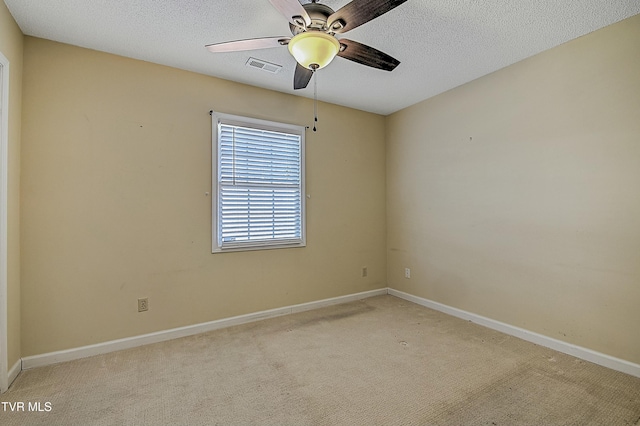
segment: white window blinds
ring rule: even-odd
[[[268,248],[304,245],[304,215],[303,174],[304,134],[301,128],[254,120],[239,118],[227,119],[219,114],[216,121],[217,147],[216,169],[217,201],[214,205],[214,251]]]

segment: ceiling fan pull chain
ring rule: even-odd
[[[314,124],[313,131],[315,132],[317,131],[316,126],[317,120],[318,122],[317,111],[317,75],[318,73],[314,70],[313,74],[314,82]]]

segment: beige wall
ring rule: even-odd
[[[388,283],[390,287],[640,364],[640,195],[640,15],[531,58],[387,117],[387,163]],[[412,278],[403,278],[403,267],[411,267]]]
[[[22,305],[23,356],[45,353],[273,308],[386,287],[384,117],[328,104],[320,104],[319,132],[307,132],[307,247],[238,253],[211,254],[211,198],[204,193],[211,191],[211,121],[209,110],[305,125],[312,122],[313,108],[310,100],[229,82],[193,73],[26,36],[24,58],[22,208]],[[136,298],[149,297],[150,311],[138,314]],[[360,278],[362,265],[370,268],[368,278]]]
[[[8,254],[7,269],[8,279],[7,287],[8,364],[9,369],[21,358],[20,297],[20,156],[21,122],[22,79],[23,47],[23,35],[4,3],[0,1],[0,51],[9,60],[10,76],[9,88],[8,167]]]

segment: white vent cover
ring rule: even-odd
[[[263,70],[274,74],[279,72],[282,66],[251,57],[250,57],[246,63],[246,66],[255,68]]]

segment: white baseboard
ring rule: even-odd
[[[18,375],[22,370],[22,362],[20,358],[9,370],[8,373],[8,385],[10,386],[17,377]]]
[[[542,346],[618,371],[638,377],[640,377],[640,365],[562,341],[482,316],[400,291],[389,288],[388,294],[395,296],[420,305],[457,317]]]
[[[533,343],[559,351],[596,364],[635,376],[640,378],[640,365],[562,341],[479,315],[390,288],[385,288],[268,310],[168,330],[71,349],[26,357],[16,363],[9,371],[9,385],[13,382],[21,370],[49,365],[140,346],[174,339],[279,316],[296,313],[387,294],[460,318]]]
[[[375,290],[321,300],[232,317],[199,324],[166,330],[133,337],[115,340],[82,347],[48,353],[26,357],[22,358],[22,369],[27,369],[44,366],[111,352],[169,340],[242,324],[289,314],[297,313],[333,305],[345,303],[375,296],[387,294],[387,288]]]
[[[0,389],[0,394],[6,392],[13,382],[17,377],[22,370],[21,359],[18,359],[14,365],[7,371],[7,376],[6,389],[4,383]]]

